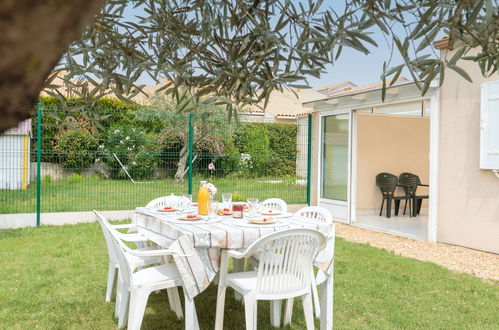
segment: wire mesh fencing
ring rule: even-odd
[[[0,136],[0,213],[65,212],[99,210],[130,210],[160,196],[190,194],[196,199],[199,181],[206,180],[212,182],[219,189],[216,198],[225,192],[232,192],[234,201],[242,201],[254,196],[262,200],[273,197],[280,197],[290,204],[306,204],[309,152],[309,117],[276,119],[262,116],[242,116],[237,120],[229,120],[225,114],[172,114],[160,109],[146,108],[142,109],[132,108],[118,109],[110,107],[67,109],[55,106],[44,106],[33,112],[33,118]]]

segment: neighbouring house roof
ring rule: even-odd
[[[332,94],[328,97],[314,100],[306,102],[303,104],[310,103],[317,101],[322,101],[342,97],[342,96],[353,95],[367,92],[379,89],[381,89],[383,85],[383,81],[374,83],[363,85],[352,87],[347,87],[342,90]],[[390,86],[390,88],[406,84],[413,83],[404,77],[399,77],[392,85],[392,80],[386,81],[387,87]],[[309,111],[305,111],[307,112],[300,113],[300,115],[309,113]]]
[[[334,98],[346,95],[349,95],[364,92],[382,88],[383,84],[383,82],[375,82],[377,83],[372,83],[364,85],[352,87],[348,87],[342,90],[330,95],[329,98]],[[407,83],[410,81],[404,77],[400,77],[394,82],[392,86],[395,86],[400,84]],[[393,82],[390,80],[386,82],[387,86],[388,86]]]
[[[321,88],[317,89],[318,92],[328,96],[346,88],[351,87],[356,87],[357,85],[350,81],[345,81],[341,82],[325,86]]]
[[[446,36],[441,39],[436,41],[433,43],[434,47],[440,50],[448,48],[449,44],[449,38],[450,37]]]
[[[296,115],[304,111],[302,104],[319,98],[323,98],[324,95],[313,89],[285,89],[281,91],[276,90],[271,92],[268,104],[264,111],[263,103],[251,105],[246,107],[246,113],[269,113],[276,117],[287,118],[295,118]]]

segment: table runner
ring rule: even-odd
[[[169,220],[179,218],[179,213],[159,213],[147,208],[142,207],[135,210],[135,220],[138,232],[144,235],[157,244],[170,250],[183,280],[185,291],[191,299],[208,287],[218,270],[219,266],[221,249],[245,249],[261,237],[277,231],[294,228],[308,228],[320,231],[327,237],[327,247],[318,254],[314,264],[326,273],[332,273],[333,269],[334,249],[334,225],[319,221],[298,216],[294,216],[278,220],[288,225],[276,227],[268,227],[264,225],[256,227],[240,227],[233,223],[244,220],[223,217],[221,222],[203,223],[185,223],[169,222]]]

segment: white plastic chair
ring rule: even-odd
[[[111,238],[108,234],[105,226],[107,226],[122,240],[129,242],[144,242],[149,240],[146,237],[139,234],[127,234],[119,232],[117,229],[130,229],[135,226],[131,224],[119,225],[113,225],[102,215],[98,212],[94,210],[103,233],[108,252],[109,259],[108,276],[106,294],[106,302],[110,302],[112,298],[112,293],[116,282],[119,266],[117,256],[111,241]],[[162,259],[158,257],[153,257],[141,258],[131,255],[129,257],[128,261],[133,271],[134,269],[148,265],[162,263]],[[144,250],[149,248],[139,249],[137,250]]]
[[[145,268],[133,273],[133,269],[129,262],[129,255],[141,258],[160,257],[171,255],[170,251],[166,249],[146,250],[141,251],[130,249],[108,225],[104,222],[104,226],[109,236],[118,260],[120,270],[119,274],[121,282],[119,307],[118,324],[118,328],[140,329],[144,314],[148,298],[151,292],[166,289],[175,288],[182,285],[182,280],[178,270],[175,264],[166,264]],[[184,328],[198,330],[199,328],[193,299],[192,301],[185,294],[185,311],[186,317]]]
[[[172,195],[160,197],[152,200],[145,206],[148,208],[154,208],[156,209],[167,206],[175,206],[179,204],[181,198],[183,198],[184,197],[173,195],[175,194],[170,194]]]
[[[119,293],[121,289],[121,281],[118,281],[119,265],[116,252],[113,245],[111,236],[107,231],[112,231],[115,236],[124,241],[144,244],[148,239],[144,236],[136,233],[130,234],[121,233],[116,229],[133,229],[135,225],[131,224],[117,225],[113,225],[100,213],[94,210],[102,230],[108,251],[109,258],[108,275],[106,294],[106,302],[110,302],[112,298],[112,293],[114,288],[118,282],[117,289],[117,295],[115,312],[115,316],[119,317]],[[158,256],[146,257],[141,257],[131,254],[127,254],[126,257],[132,271],[141,267],[157,264],[163,264],[164,258]],[[179,318],[183,317],[178,290],[175,288],[169,290],[168,295],[170,305]],[[158,249],[155,247],[145,247],[136,249],[135,251],[148,251]]]
[[[263,201],[261,204],[263,208],[267,208],[273,210],[283,212],[287,212],[287,205],[285,201],[281,199],[277,198],[271,198]]]
[[[326,209],[321,207],[315,206],[310,206],[299,209],[295,214],[296,215],[318,220],[323,221],[327,223],[333,223],[333,218],[330,212]]]
[[[295,213],[296,215],[321,221],[331,224],[333,223],[333,218],[331,213],[326,209],[321,207],[315,206],[309,206],[300,209]],[[319,295],[317,290],[317,286],[324,282],[326,278],[322,271],[320,269],[316,277],[314,273],[312,273],[312,293],[313,299],[316,318],[320,318],[320,304]],[[286,315],[285,319],[290,321],[292,310],[292,301],[288,301],[288,305],[286,309]],[[332,235],[334,235],[334,226],[332,230]]]
[[[325,236],[316,230],[299,228],[282,231],[265,236],[254,243],[243,252],[232,250],[222,250],[216,313],[215,329],[219,330],[223,329],[223,322],[226,287],[230,286],[243,296],[245,305],[246,329],[251,330],[257,330],[257,300],[264,300],[277,301],[301,296],[303,301],[307,330],[314,329],[313,312],[311,294],[311,283],[312,263],[319,251],[325,247]],[[228,274],[227,257],[230,256],[237,259],[247,258],[260,253],[260,260],[257,270],[253,271]],[[276,259],[276,255],[282,256]]]

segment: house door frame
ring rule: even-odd
[[[439,92],[437,89],[433,94],[423,97],[402,99],[391,102],[373,104],[330,110],[323,110],[319,112],[319,160],[317,165],[318,181],[317,190],[318,204],[332,211],[343,208],[347,211],[346,217],[344,219],[333,216],[335,220],[350,224],[355,224],[356,214],[356,180],[357,158],[357,121],[356,110],[368,107],[377,107],[385,105],[389,105],[400,104],[415,101],[430,100],[430,140],[429,163],[429,193],[430,197],[428,215],[428,235],[427,240],[431,242],[437,242],[438,208],[438,187],[439,147],[439,128],[440,122],[439,105]],[[322,178],[323,144],[323,118],[328,116],[341,114],[349,114],[348,176],[347,202],[336,201],[322,197]]]
[[[340,110],[333,110],[320,112],[319,117],[320,128],[319,135],[319,161],[317,165],[318,181],[317,190],[318,202],[319,206],[325,207],[327,209],[332,213],[335,220],[350,224],[351,218],[351,205],[350,201],[351,193],[352,157],[352,113],[351,109],[344,109]],[[348,115],[348,147],[347,154],[348,152],[347,167],[347,200],[345,201],[336,200],[322,197],[323,171],[322,173],[323,161],[324,123],[324,117],[335,116],[336,115]]]

